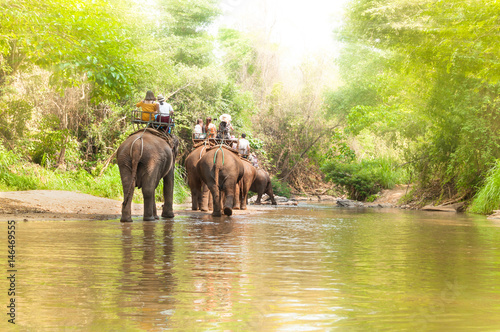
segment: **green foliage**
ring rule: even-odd
[[[39,132],[33,135],[32,149],[30,154],[33,161],[38,164],[49,167],[55,164],[59,150],[60,143],[63,139],[64,135],[62,131],[57,130],[59,126],[59,119],[54,116],[49,116],[42,119],[42,123]]]
[[[212,52],[214,47],[213,42],[207,31],[208,26],[214,21],[221,12],[218,6],[218,0],[197,0],[188,2],[180,0],[162,0],[163,8],[168,15],[161,22],[164,26],[164,33],[171,36],[165,40],[175,52],[172,57],[175,62],[193,66],[203,67],[211,64],[213,57]]]
[[[345,84],[340,90],[328,95],[327,112],[335,116],[345,116],[347,130],[355,136],[367,130],[402,150],[406,160],[415,168],[421,187],[437,182],[455,188],[452,194],[471,192],[480,182],[492,162],[500,157],[500,138],[491,134],[498,131],[499,83],[499,52],[497,36],[500,31],[495,13],[500,9],[500,3],[485,0],[456,2],[427,0],[418,2],[395,0],[383,1],[362,0],[349,3],[345,24],[338,33],[340,38],[346,44],[339,62]]]
[[[52,70],[52,83],[63,87],[80,85],[83,77],[97,88],[92,90],[95,97],[117,99],[130,94],[135,79],[137,64],[133,56],[135,46],[129,35],[130,26],[121,20],[122,15],[117,15],[118,10],[123,9],[116,0],[113,4],[104,0],[93,1],[57,0],[46,1],[22,0],[13,5],[13,1],[3,2],[0,7],[3,14],[0,29],[0,52],[4,70],[0,77],[22,70],[33,64]]]
[[[271,178],[271,182],[273,190],[273,193],[278,196],[283,196],[289,198],[291,197],[291,189],[289,185],[285,182],[279,180],[276,176],[272,176]]]
[[[488,214],[495,210],[500,209],[500,160],[496,160],[495,164],[489,171],[484,184],[475,196],[469,208],[470,212],[482,214]]]
[[[0,102],[0,136],[9,141],[13,141],[15,138],[23,136],[26,132],[27,122],[31,117],[32,111],[32,106],[25,100],[21,99],[17,99],[4,103]]]
[[[35,164],[27,163],[12,151],[7,151],[4,147],[0,145],[0,190],[44,190],[42,189],[77,191],[97,196],[115,199],[123,199],[122,185],[118,165],[112,165],[106,169],[101,176],[97,170],[93,175],[82,169],[78,169],[69,171],[51,170],[39,166]],[[174,203],[180,203],[184,202],[190,193],[183,179],[183,168],[180,166],[176,166],[176,170],[174,186]],[[157,201],[163,201],[163,183],[161,180],[160,185],[157,189]],[[142,202],[142,197],[140,191],[136,191],[135,202]]]
[[[182,166],[176,164],[175,172],[174,177],[175,177],[174,182],[174,203],[179,204],[185,202],[186,200],[191,194],[190,190],[185,181],[186,175],[185,168]],[[155,198],[157,202],[163,202],[163,180],[161,180],[158,187],[156,189],[155,194]]]
[[[235,81],[240,81],[246,76],[254,74],[257,65],[255,64],[257,55],[256,51],[252,46],[252,42],[240,32],[232,29],[223,28],[219,30],[219,41],[224,54],[224,63],[229,73]]]
[[[325,159],[334,159],[345,162],[349,163],[354,161],[356,157],[355,152],[351,149],[346,141],[347,137],[343,131],[337,129],[333,131],[330,139],[331,145],[329,149],[325,155]]]
[[[14,190],[32,190],[37,188],[40,182],[37,178],[25,176],[23,171],[20,175],[17,170],[21,170],[23,169],[18,155],[11,151],[7,151],[1,144],[0,146],[0,188],[3,190],[7,190],[11,188]]]
[[[353,161],[349,162],[342,161],[337,158],[328,160],[323,164],[322,169],[326,176],[326,180],[334,183],[343,187],[347,193],[350,199],[361,200],[365,200],[377,193],[382,189],[392,188],[397,184],[403,182],[405,175],[404,170],[396,166],[393,161],[387,158],[380,158],[372,160],[363,160],[360,162]]]

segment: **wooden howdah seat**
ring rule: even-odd
[[[157,129],[162,129],[168,133],[172,133],[174,126],[175,128],[175,123],[172,115],[171,117],[170,115],[169,122],[156,121],[152,113],[148,112],[144,112],[141,110],[131,110],[131,122],[133,125],[135,130],[139,130],[139,129],[147,127],[151,127]],[[146,121],[142,119],[150,119],[152,120]]]
[[[233,139],[217,138],[206,138],[206,134],[197,134],[193,133],[192,137],[192,141],[194,145],[207,141],[210,145],[224,145],[232,149],[232,145],[234,142],[238,143],[238,139],[234,138]]]

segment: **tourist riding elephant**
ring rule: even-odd
[[[185,161],[185,166],[187,174],[187,180],[191,191],[192,201],[192,210],[208,211],[209,205],[209,190],[205,183],[201,179],[199,175],[196,167],[199,161],[205,154],[210,145],[203,144],[199,146],[195,146],[195,148],[188,156]]]
[[[149,128],[148,129],[139,131],[129,136],[120,146],[117,152],[117,161],[120,172],[124,195],[124,200],[122,204],[122,211],[121,222],[132,222],[131,213],[131,205],[135,187],[142,189],[144,201],[144,211],[143,220],[148,221],[158,219],[155,201],[155,190],[162,178],[163,180],[163,189],[164,201],[162,217],[171,219],[174,215],[173,210],[173,196],[174,180],[175,162],[179,141],[175,136],[165,135],[153,129]]]
[[[236,195],[234,205],[234,209],[238,209],[245,210],[247,209],[247,198],[248,192],[256,177],[257,170],[249,161],[245,159],[241,159],[244,167],[244,175],[241,180],[237,184],[237,191],[238,195]]]
[[[266,171],[262,169],[258,169],[256,175],[255,179],[250,188],[250,191],[257,193],[257,199],[255,203],[257,205],[261,205],[261,196],[265,193],[269,196],[273,205],[277,204],[275,200],[270,177]]]
[[[222,146],[215,146],[208,150],[206,154],[200,159],[197,165],[197,169],[201,179],[206,183],[213,197],[213,216],[221,216],[221,203],[224,195],[224,214],[230,216],[232,213],[236,183],[244,176],[244,168],[242,162],[237,154]]]

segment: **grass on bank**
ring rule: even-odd
[[[110,165],[100,177],[89,173],[83,169],[70,170],[64,171],[56,169],[48,169],[36,164],[24,161],[13,152],[5,150],[0,144],[0,191],[46,190],[64,190],[84,193],[96,196],[114,199],[123,199],[123,193],[118,165]],[[174,203],[178,204],[183,203],[190,194],[183,178],[184,171],[182,167],[176,166],[174,193]],[[161,181],[156,191],[156,198],[157,202],[163,201],[163,182]],[[135,190],[134,198],[134,202],[142,202],[142,194],[140,190]]]
[[[370,160],[363,160],[359,161],[355,160],[348,162],[334,159],[326,161],[321,168],[325,175],[327,181],[330,181],[342,187],[347,193],[349,198],[361,201],[373,201],[377,193],[383,189],[391,189],[397,184],[406,183],[408,178],[408,174],[406,169],[399,167],[397,162],[391,158],[387,157],[381,157]]]
[[[497,160],[495,166],[491,168],[486,179],[483,187],[478,191],[473,200],[468,210],[473,213],[484,214],[490,214],[495,210],[500,209],[500,160]]]

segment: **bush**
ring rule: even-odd
[[[85,193],[96,196],[117,199],[123,199],[122,185],[118,165],[112,165],[100,176],[94,176],[82,168],[69,171],[51,170],[32,163],[27,163],[17,156],[14,152],[5,150],[0,144],[0,190],[44,190],[44,189],[73,191]],[[183,167],[176,165],[174,188],[174,203],[183,203],[190,193],[184,180],[183,176],[185,172]],[[156,192],[157,201],[163,201],[163,183],[161,180]],[[142,193],[136,190],[134,197],[135,202],[142,202]]]
[[[174,181],[174,195],[173,202],[179,204],[185,202],[188,197],[189,197],[191,193],[184,179],[185,177],[185,167],[176,164],[175,168]],[[163,202],[163,181],[160,182],[155,192],[155,200],[158,202]]]
[[[471,213],[488,214],[494,210],[499,209],[500,205],[500,160],[497,160],[495,165],[491,168],[485,181],[484,185],[478,192],[475,196],[469,210]]]
[[[271,182],[274,194],[279,196],[283,196],[289,198],[291,197],[291,189],[286,182],[282,182],[277,178],[274,176],[272,177],[271,178]]]
[[[405,176],[405,170],[395,167],[394,163],[389,158],[379,158],[379,159],[348,162],[337,160],[329,160],[324,163],[321,169],[326,174],[326,180],[342,186],[347,193],[350,199],[361,200],[365,200],[372,195],[376,194],[382,189],[392,188],[398,183],[403,183]]]

